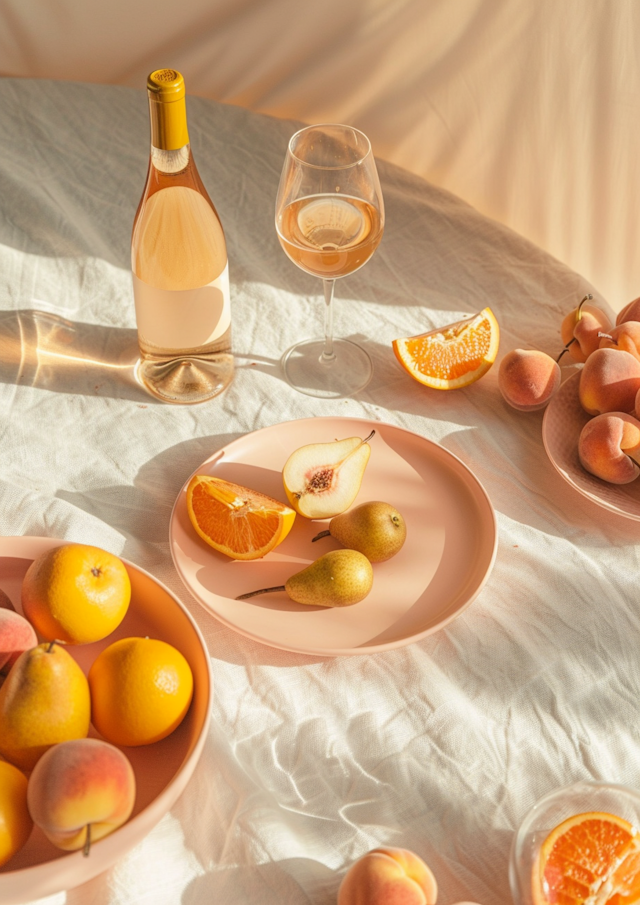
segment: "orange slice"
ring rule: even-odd
[[[392,345],[399,362],[414,379],[425,385],[436,389],[447,390],[468,386],[486,373],[495,360],[499,345],[499,325],[490,308],[486,308],[474,316],[432,331],[418,335],[394,340]]]
[[[600,812],[590,812],[574,816],[566,820],[552,831],[542,845],[533,871],[532,890],[535,905],[632,905],[640,901],[640,835],[630,823],[614,815]]]
[[[194,475],[187,487],[187,504],[189,517],[194,528],[201,538],[215,549],[236,560],[251,560],[261,558],[283,541],[291,529],[296,515],[295,511],[280,502],[254,490],[209,475]]]

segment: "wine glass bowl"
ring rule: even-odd
[[[553,791],[538,801],[525,816],[514,837],[511,850],[509,868],[509,879],[514,905],[534,905],[532,886],[533,873],[537,866],[540,850],[550,833],[565,820],[573,816],[593,812],[613,815],[629,822],[635,829],[640,829],[640,793],[620,785],[585,780]]]
[[[281,246],[289,258],[302,270],[323,280],[325,304],[324,338],[302,341],[286,351],[282,360],[286,378],[293,387],[309,395],[333,398],[351,395],[366,386],[372,376],[372,362],[366,350],[349,340],[333,338],[333,292],[335,280],[355,272],[367,262],[381,241],[384,227],[384,209],[380,185],[369,140],[362,132],[350,126],[327,124],[307,127],[294,134],[289,143],[280,181],[276,203],[276,229]]]

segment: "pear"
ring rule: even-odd
[[[286,581],[285,585],[258,590],[241,595],[235,599],[244,600],[260,594],[285,591],[294,602],[312,606],[339,607],[348,606],[358,603],[367,596],[373,586],[373,571],[369,560],[362,554],[355,550],[342,549],[328,552],[301,571],[294,574]]]
[[[344,546],[360,552],[372,563],[383,562],[394,556],[402,547],[406,538],[406,524],[401,514],[391,504],[371,500],[333,518],[328,529],[321,532],[313,538],[314,542],[324,537],[331,536]]]
[[[291,454],[283,468],[283,480],[285,492],[292,507],[302,516],[312,519],[332,518],[348,509],[357,496],[371,451],[369,443],[376,431],[372,431],[370,435],[363,440],[358,436],[326,443],[309,444],[299,448]]]
[[[78,664],[64,648],[55,642],[46,642],[26,651],[19,656],[0,690],[0,754],[8,761],[23,770],[30,771],[44,752],[56,743],[88,736],[90,720],[90,695],[87,679]]]

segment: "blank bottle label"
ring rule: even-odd
[[[224,334],[230,325],[229,277],[227,265],[220,276],[205,286],[193,289],[181,290],[158,289],[148,285],[133,274],[133,283],[137,325],[139,333],[146,344],[162,350],[179,350],[198,348],[214,342]]]

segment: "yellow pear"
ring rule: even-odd
[[[262,589],[240,595],[235,599],[244,600],[266,593],[285,591],[290,598],[297,603],[312,606],[339,607],[348,606],[358,603],[368,595],[373,585],[373,571],[370,561],[357,550],[341,549],[328,552],[300,571],[291,576],[284,585]]]
[[[90,717],[90,693],[86,677],[71,655],[58,643],[46,642],[22,653],[15,663],[0,690],[0,754],[8,761],[23,770],[30,771],[44,752],[58,742],[86,737],[89,731]]]

